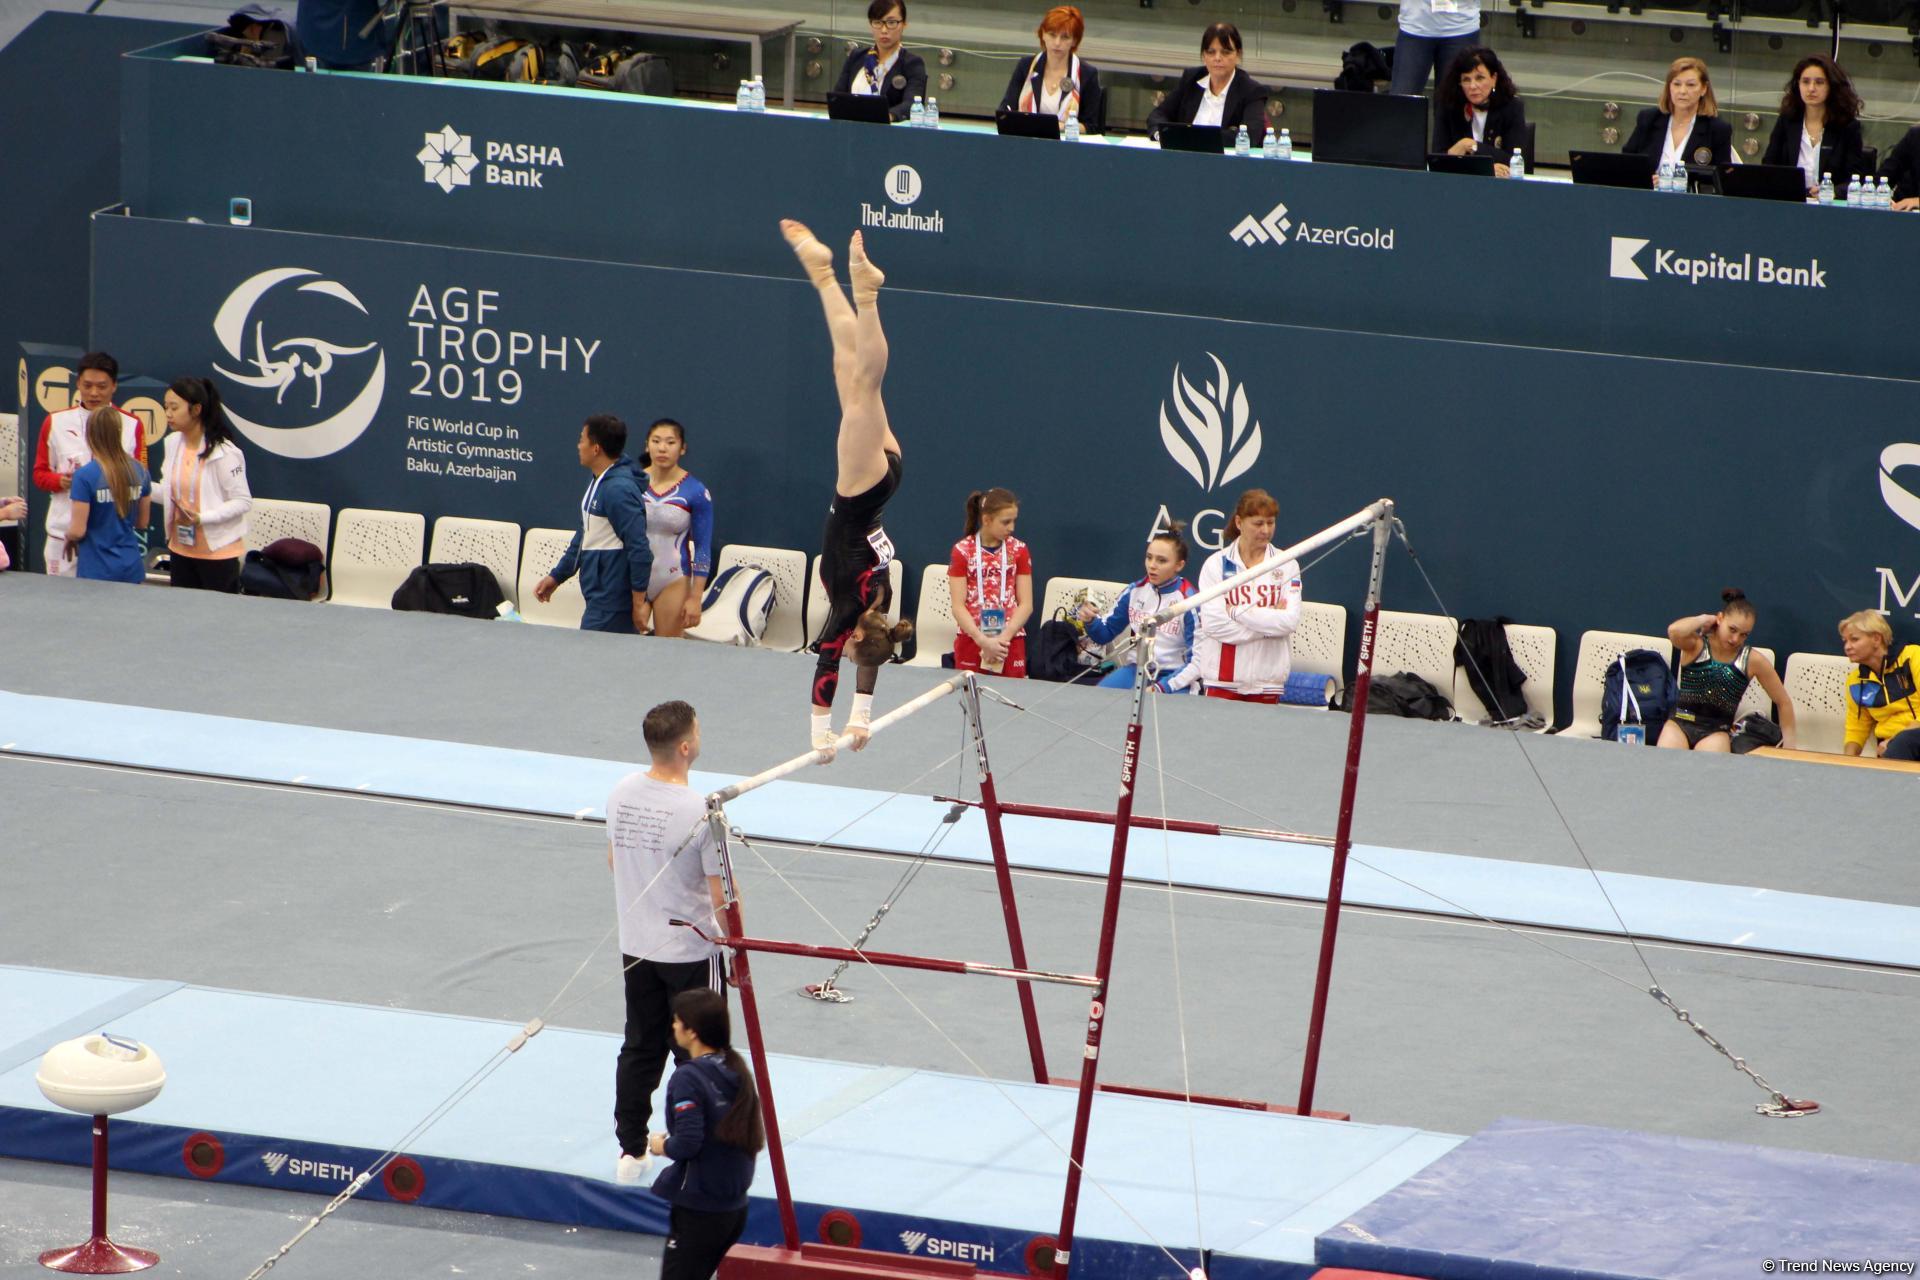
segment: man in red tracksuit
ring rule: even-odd
[[[48,574],[73,577],[77,565],[65,557],[65,534],[71,522],[71,501],[68,496],[74,471],[92,459],[86,436],[87,419],[95,410],[112,404],[117,385],[118,363],[110,354],[90,351],[79,360],[76,379],[77,405],[48,415],[42,427],[35,454],[32,476],[33,487],[51,495],[46,522],[45,567]],[[122,411],[123,443],[130,457],[145,465],[145,443],[141,421]]]

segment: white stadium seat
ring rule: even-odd
[[[297,538],[313,544],[325,555],[329,546],[329,529],[332,519],[332,509],[326,504],[255,497],[248,515],[248,530],[245,542],[247,550],[260,550],[283,538]]]
[[[1382,610],[1374,646],[1372,672],[1376,676],[1410,673],[1429,681],[1444,696],[1452,700],[1454,667],[1453,656],[1458,633],[1457,620],[1444,615]]]
[[[1342,673],[1347,612],[1343,605],[1308,601],[1304,603],[1302,618],[1292,640],[1292,671],[1330,676],[1335,680],[1337,692],[1345,689]]]
[[[549,604],[542,604],[534,597],[535,586],[557,565],[574,535],[570,530],[530,528],[525,534],[520,560],[518,587],[519,610],[526,622],[544,625],[577,628],[586,608],[576,575],[560,585]]]
[[[517,576],[521,538],[520,526],[510,522],[449,516],[443,516],[435,521],[428,562],[433,564],[474,563],[481,564],[492,570],[506,599],[511,602],[516,600]]]
[[[775,601],[760,647],[785,652],[800,652],[807,643],[804,621],[805,584],[808,570],[807,557],[803,551],[734,544],[723,548],[712,571],[715,580],[729,568],[738,565],[762,569],[771,575],[775,584]],[[709,626],[704,618],[701,624],[686,630],[689,638],[712,640],[719,638],[714,634],[702,634]]]
[[[1666,636],[1589,630],[1581,635],[1572,687],[1572,719],[1564,733],[1576,737],[1597,737],[1600,730],[1600,713],[1607,671],[1623,653],[1633,649],[1649,649],[1671,661],[1672,645]]]
[[[18,416],[14,414],[0,414],[0,498],[19,496],[21,492],[21,435],[18,425]]]
[[[1840,753],[1844,746],[1847,703],[1846,679],[1853,666],[1843,655],[1796,653],[1787,657],[1783,683],[1794,705],[1796,714],[1796,747],[1805,750]]]
[[[1736,712],[1736,718],[1753,713],[1759,713],[1773,717],[1775,713],[1771,700],[1757,680],[1750,679]],[[1765,656],[1770,663],[1775,663],[1775,654],[1772,649],[1754,645],[1752,653]],[[1777,662],[1775,668],[1778,673]]]
[[[921,581],[915,625],[915,655],[906,665],[925,667],[941,667],[943,655],[951,653],[958,630],[952,611],[950,590],[947,583],[948,563],[942,562],[926,565]]]
[[[1556,631],[1548,627],[1509,623],[1504,628],[1509,648],[1526,679],[1522,689],[1528,713],[1539,717],[1544,730],[1554,722],[1554,688]],[[1476,722],[1487,719],[1490,714],[1473,690],[1465,666],[1455,669],[1454,696],[1456,711],[1465,721]]]
[[[415,567],[421,565],[426,523],[421,514],[369,509],[345,508],[339,512],[330,572],[333,589],[330,603],[357,607],[390,608],[392,596]]]

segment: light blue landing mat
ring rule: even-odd
[[[1573,1125],[1506,1119],[1481,1132],[1321,1236],[1320,1259],[1333,1265],[1453,1280],[1737,1280],[1803,1274],[1912,1275],[1920,1256],[1920,1166]]]
[[[0,692],[0,751],[602,821],[604,798],[632,763]],[[1585,869],[1356,845],[1344,892],[1350,904],[1620,935],[1621,927],[1608,898],[1637,937],[1920,969],[1920,908],[1603,871],[1604,897]],[[949,814],[949,807],[924,797],[782,780],[730,805],[729,817],[752,837],[808,844],[816,841],[899,854],[919,853]],[[1332,854],[1321,846],[1142,831],[1131,842],[1126,874],[1137,880],[1311,900],[1324,898]],[[1112,836],[1104,825],[1010,817],[1005,823],[1010,857],[1018,868],[1104,875]],[[991,859],[984,819],[970,809],[938,848],[941,858],[980,862]],[[695,773],[694,786],[709,791],[739,779],[733,775]]]
[[[169,1080],[158,1100],[112,1123],[115,1168],[335,1194],[502,1051],[517,1028],[505,1022],[0,966],[0,1005],[8,1032],[32,1054],[0,1076],[0,1155],[85,1163],[89,1121],[47,1103],[32,1079],[40,1052],[65,1036],[102,1028],[149,1044],[162,1058]],[[828,1209],[852,1213],[868,1247],[965,1258],[1018,1274],[1028,1247],[1057,1228],[1075,1096],[1069,1089],[775,1055],[770,1072],[804,1231],[813,1239]],[[1093,1276],[1158,1278],[1196,1263],[1198,1241],[1274,1278],[1307,1273],[1316,1236],[1461,1142],[1450,1135],[1104,1094],[1096,1099],[1076,1252]],[[666,1205],[644,1190],[615,1186],[610,1086],[619,1037],[550,1027],[531,1039],[429,1130],[406,1143],[407,1177],[374,1181],[362,1195],[569,1223],[664,1231]],[[775,1242],[770,1171],[761,1157],[748,1240]],[[123,1001],[108,1020],[74,1029],[111,1000]],[[321,1254],[324,1236],[303,1247]],[[150,998],[126,1008],[133,991]]]

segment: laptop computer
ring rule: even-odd
[[[1425,97],[1324,89],[1314,91],[1313,110],[1312,157],[1314,161],[1422,170],[1428,167],[1428,105]]]
[[[833,120],[883,124],[891,123],[890,108],[882,95],[866,95],[830,91],[827,95],[828,116]]]
[[[1721,194],[1734,197],[1775,200],[1800,203],[1807,199],[1806,177],[1798,166],[1742,164],[1719,166]]]
[[[1061,138],[1060,121],[1055,114],[1044,112],[1024,112],[1012,110],[1004,110],[997,113],[995,120],[998,133],[1003,136],[1015,136],[1057,140]]]
[[[1569,160],[1573,183],[1583,185],[1597,185],[1646,190],[1651,190],[1655,162],[1648,156],[1610,152],[1570,151]]]
[[[1438,173],[1450,173],[1489,177],[1495,176],[1495,165],[1502,162],[1497,156],[1490,154],[1474,154],[1459,156],[1446,153],[1433,153],[1427,157],[1427,166],[1430,171]]]
[[[1231,148],[1233,136],[1222,126],[1198,125],[1170,123],[1162,126],[1159,137],[1162,150],[1208,153],[1221,153]]]

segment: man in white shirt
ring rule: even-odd
[[[709,937],[721,935],[725,894],[719,850],[707,821],[704,797],[689,786],[689,772],[701,749],[695,710],[682,700],[655,705],[644,717],[643,734],[651,756],[651,768],[621,778],[607,800],[608,862],[613,872],[626,999],[625,1035],[616,1069],[615,1125],[621,1149],[615,1180],[636,1185],[651,1164],[647,1143],[652,1100],[669,1054],[684,1062],[687,1053],[672,1040],[670,1001],[680,992],[702,986],[725,992],[722,949],[672,919],[692,921]]]
[[[86,436],[87,420],[95,410],[111,405],[117,388],[118,362],[106,352],[89,352],[79,359],[76,375],[76,405],[46,417],[39,438],[32,471],[33,486],[50,495],[46,521],[45,570],[50,575],[73,577],[77,572],[77,563],[66,556],[66,533],[71,523],[72,504],[69,495],[73,473],[92,459]],[[129,456],[144,466],[146,461],[142,422],[122,410],[123,445]]]

